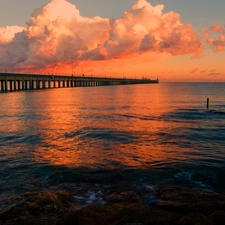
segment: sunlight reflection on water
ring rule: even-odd
[[[112,170],[123,171],[131,169],[138,171],[128,179],[139,179],[143,171],[151,171],[147,176],[151,176],[151,182],[166,182],[166,176],[175,183],[175,179],[185,179],[177,174],[194,170],[210,172],[219,170],[223,172],[225,159],[224,149],[225,145],[225,109],[224,105],[225,88],[223,83],[213,84],[196,83],[166,84],[155,85],[137,85],[57,89],[39,91],[10,93],[0,95],[0,100],[5,106],[0,108],[0,150],[1,158],[0,181],[3,190],[16,188],[15,183],[24,182],[28,179],[41,184],[44,175],[55,174],[57,182],[66,182],[72,178],[71,170],[91,171],[95,170],[106,171]],[[60,178],[58,171],[64,170],[68,172],[67,178]],[[210,109],[206,110],[206,97],[210,97]],[[215,183],[211,186],[216,186],[219,182]]]

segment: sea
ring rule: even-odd
[[[84,205],[95,203],[106,204],[102,195],[113,191],[130,190],[136,191],[141,194],[148,204],[154,197],[154,193],[157,188],[172,187],[184,187],[205,188],[219,193],[225,191],[225,83],[160,83],[158,84],[147,84],[65,88],[0,93],[0,210],[21,199],[27,193],[46,191],[68,191],[72,193],[75,199]],[[207,98],[209,98],[209,106],[207,109]]]

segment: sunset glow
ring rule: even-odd
[[[119,77],[148,77],[153,79],[157,77],[164,81],[225,81],[225,66],[222,65],[225,54],[225,27],[221,24],[212,24],[208,28],[203,26],[201,30],[197,30],[192,24],[184,23],[179,12],[172,11],[166,12],[164,5],[160,4],[155,6],[145,0],[138,0],[118,18],[86,17],[82,16],[77,6],[65,0],[51,0],[51,1],[31,14],[30,19],[24,27],[14,26],[9,26],[0,28],[0,71],[39,73],[64,74],[79,75],[83,74],[96,76]]]

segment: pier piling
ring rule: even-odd
[[[43,89],[50,88],[83,87],[100,86],[109,85],[113,85],[136,84],[145,84],[158,83],[158,78],[157,80],[143,79],[121,78],[114,78],[86,76],[70,76],[48,75],[31,74],[9,73],[0,73],[0,92],[15,91],[26,90]]]

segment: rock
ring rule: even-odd
[[[34,193],[30,194],[30,196],[26,196],[27,200],[20,202],[20,203],[9,208],[0,213],[0,225],[11,224],[30,224],[37,225],[35,224],[45,225],[50,224],[52,225],[56,223],[57,219],[61,214],[65,214],[65,212],[69,211],[70,207],[74,204],[73,196],[65,192],[59,192],[55,193],[44,191],[46,192]]]
[[[128,192],[114,193],[110,194],[105,196],[106,201],[109,203],[121,203],[121,202],[125,203],[130,202],[128,203],[133,203],[137,202],[142,203],[142,201],[139,195],[138,196],[135,192],[131,191],[126,191]]]
[[[72,224],[83,225],[116,225],[133,224],[138,225],[136,224],[145,225],[170,225],[168,224],[178,225],[177,221],[179,221],[182,216],[178,214],[158,209],[151,208],[140,203],[117,203],[115,204],[111,204],[103,206],[104,205],[94,205],[86,207],[69,215],[58,223],[57,225],[68,225]]]
[[[181,219],[182,215],[175,213],[159,209],[154,208],[150,208],[150,210],[146,211],[141,221],[143,225],[178,225],[179,220]]]
[[[203,189],[181,188],[167,188],[159,190],[159,195],[161,198],[155,201],[154,206],[158,207],[162,209],[185,214],[193,212],[199,212],[205,214],[203,215],[208,215],[216,211],[221,209],[222,211],[225,207],[225,196],[221,194],[221,195],[218,194],[208,190]]]
[[[212,221],[207,219],[203,214],[199,213],[192,213],[188,215],[183,217],[179,222],[180,225],[213,225]]]
[[[224,225],[225,223],[225,212],[221,210],[220,210],[218,211],[217,211],[208,216],[208,218],[214,223],[212,224],[219,225]]]
[[[105,205],[94,204],[81,208],[79,203],[75,201],[72,194],[65,192],[47,192],[33,193],[25,196],[24,200],[5,210],[0,213],[0,225],[24,225],[28,224],[37,225],[71,225],[122,225],[126,224],[145,225],[186,225],[190,224],[207,225],[220,225],[225,224],[225,198],[224,194],[219,194],[203,189],[179,188],[166,188],[159,190],[159,199],[156,200],[153,207],[143,204],[139,195],[135,192],[128,189],[119,190],[110,194],[105,195],[104,198],[109,203]]]
[[[54,205],[55,208],[60,205],[65,203],[72,202],[73,202],[73,196],[69,194],[66,192],[56,192],[58,193],[49,192],[45,191],[47,192],[41,192],[36,195],[38,196],[35,196],[34,200],[36,203],[37,204],[41,206],[52,205]]]

